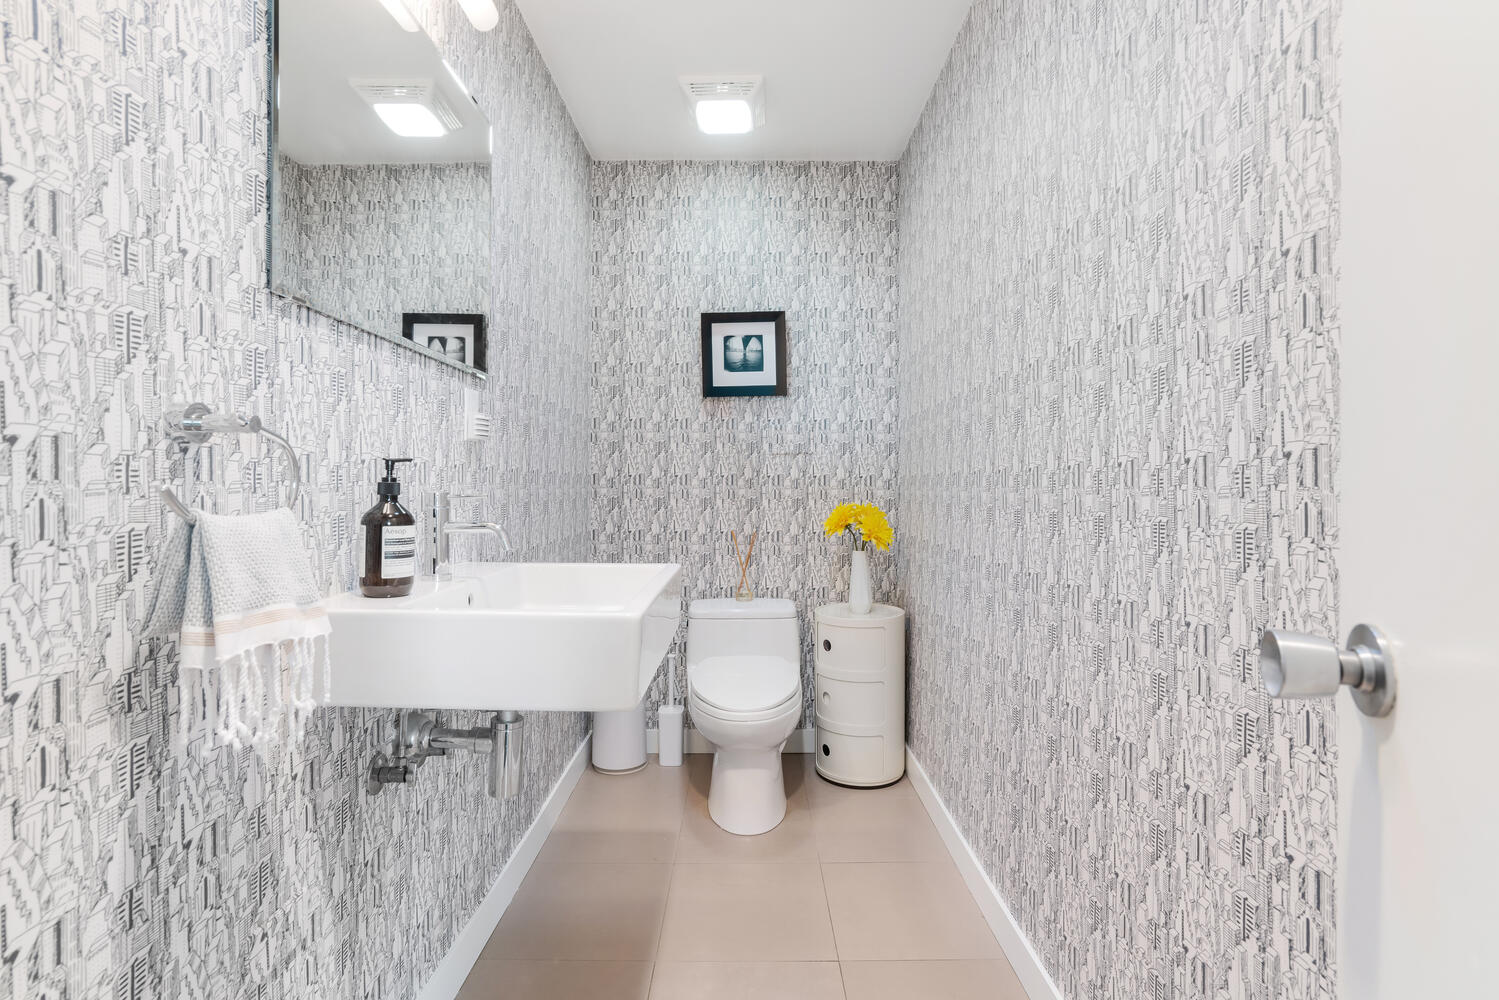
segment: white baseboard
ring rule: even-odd
[[[943,840],[990,927],[1031,1000],[1063,1000],[1063,995],[1049,976],[1040,957],[1012,914],[994,883],[985,872],[971,846],[960,831],[952,815],[938,796],[923,767],[908,746],[906,752],[907,772],[912,784]]]
[[[498,923],[538,855],[570,795],[590,761],[591,733],[579,746],[528,829],[483,900],[459,933],[419,994],[419,1000],[454,1000]]]
[[[799,728],[792,733],[785,746],[783,753],[811,753],[815,751],[816,740],[814,728]],[[684,753],[693,754],[706,754],[715,752],[715,747],[697,730],[689,728],[684,730]],[[646,733],[648,754],[656,754],[659,750],[659,729],[651,728]]]

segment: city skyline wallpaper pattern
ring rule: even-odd
[[[1255,652],[1259,630],[1269,625],[1336,636],[1337,163],[1337,0],[1248,0],[1240,4],[981,0],[974,7],[901,162],[898,592],[911,617],[908,741],[1063,994],[1075,1000],[1333,1000],[1335,988],[1335,715],[1322,703],[1271,702],[1261,689]]]
[[[408,999],[416,993],[489,887],[587,731],[584,716],[538,713],[527,718],[525,790],[503,805],[486,798],[483,760],[463,754],[427,764],[416,785],[366,797],[362,772],[392,713],[320,710],[303,742],[264,764],[251,753],[176,744],[176,650],[140,634],[161,541],[170,523],[153,487],[182,475],[158,432],[164,411],[192,400],[262,418],[297,447],[305,490],[297,511],[321,585],[344,590],[357,581],[358,515],[373,503],[379,456],[411,454],[421,460],[405,480],[409,499],[434,486],[483,494],[484,514],[506,524],[522,559],[588,559],[588,299],[589,158],[516,9],[504,0],[500,27],[481,38],[451,3],[416,5],[495,126],[493,304],[500,321],[487,383],[266,294],[264,287],[267,11],[264,0],[43,0],[0,3],[0,548],[0,996],[10,1000]],[[221,512],[251,511],[279,501],[280,456],[231,437],[202,456]],[[486,444],[462,442],[463,389],[478,386],[496,431]],[[464,555],[488,554],[483,541],[463,539]]]
[[[487,313],[492,282],[489,227],[490,171],[489,164],[302,164],[282,156],[278,165],[279,231],[272,250],[277,264],[272,276],[273,287],[333,317],[387,337],[401,338],[403,313]]]

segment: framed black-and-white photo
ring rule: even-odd
[[[785,311],[756,312],[706,313],[701,314],[702,344],[702,382],[704,397],[787,395],[787,353]]]
[[[485,359],[485,318],[483,314],[452,313],[402,313],[402,336],[424,347],[442,354],[451,360],[482,371],[486,370]]]

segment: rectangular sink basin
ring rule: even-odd
[[[681,618],[681,572],[679,564],[456,563],[451,580],[419,577],[408,597],[375,599],[347,592],[329,600],[331,704],[358,707],[543,711],[607,711],[633,708],[643,697],[675,637]]]

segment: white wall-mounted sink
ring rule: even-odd
[[[451,580],[420,578],[407,597],[376,599],[349,592],[330,599],[331,704],[362,707],[541,711],[606,711],[633,708],[644,695],[675,636],[682,616],[679,564],[631,564],[467,563],[454,566]]]

